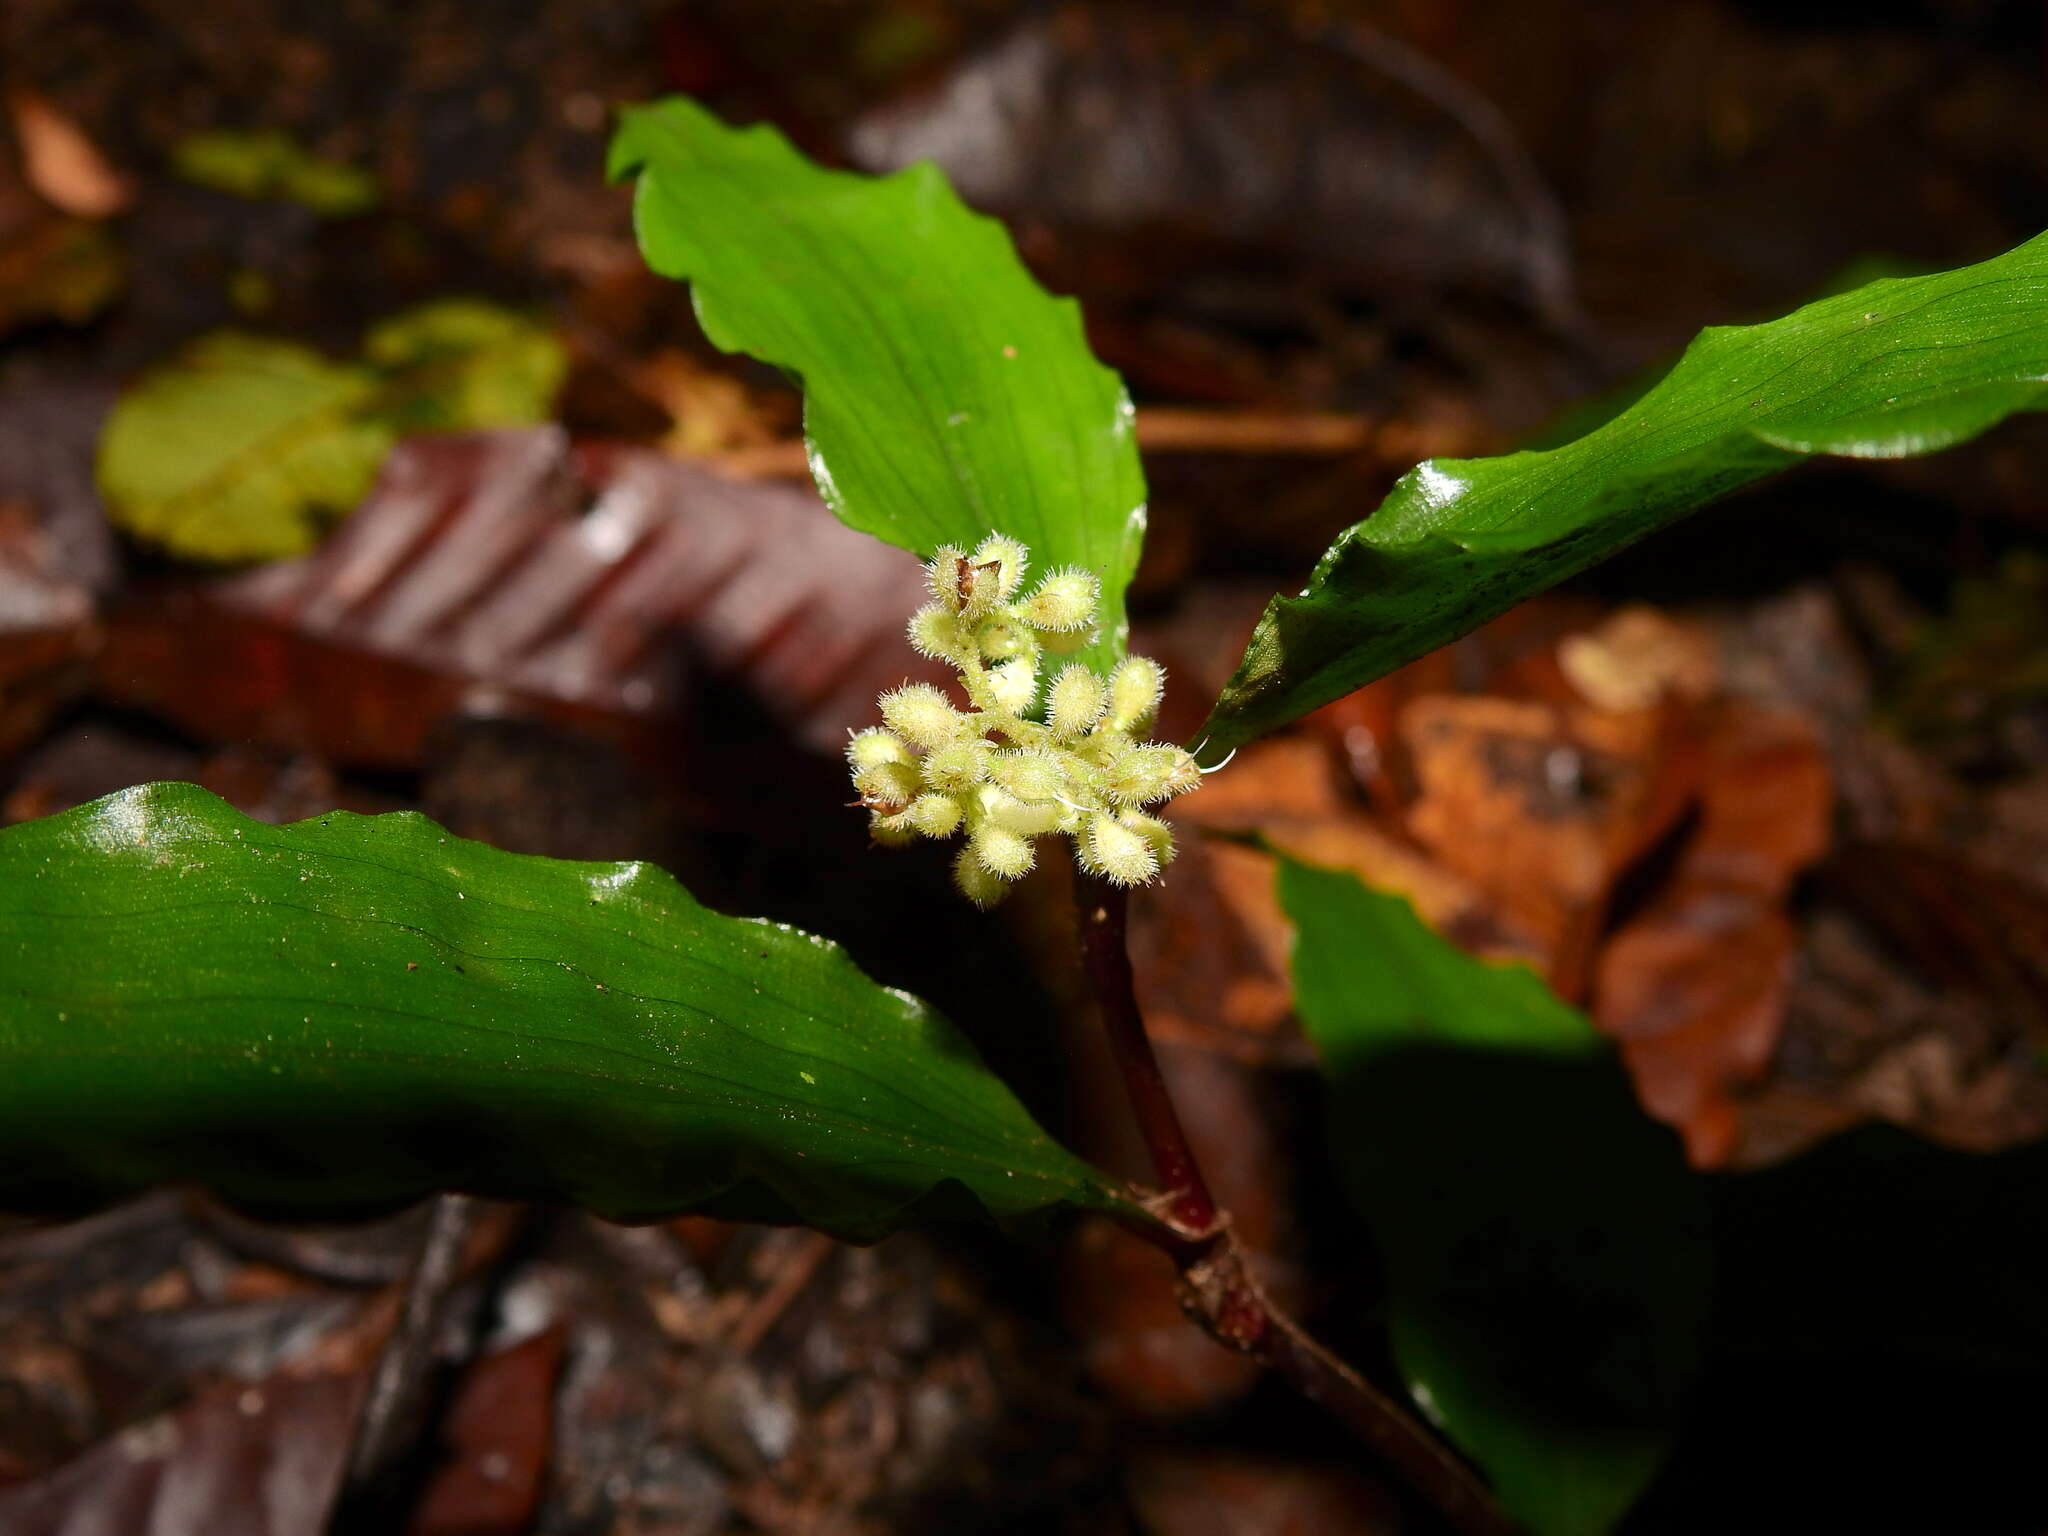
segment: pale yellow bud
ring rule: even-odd
[[[987,672],[986,681],[989,698],[994,707],[1009,714],[1020,715],[1031,709],[1036,700],[1037,688],[1037,672],[1035,660],[1031,658],[1019,658],[996,665]]]
[[[1064,632],[1044,630],[1038,631],[1039,642],[1045,651],[1061,655],[1069,655],[1084,649],[1094,637],[1095,628],[1091,625],[1081,629]]]
[[[963,553],[956,545],[940,545],[926,566],[926,583],[936,601],[952,612],[958,612],[961,605],[958,572]]]
[[[1037,648],[1036,639],[1022,625],[1000,617],[983,621],[975,636],[980,656],[990,661],[1002,661],[1033,654]]]
[[[1183,749],[1176,747],[1170,749],[1171,755],[1165,778],[1165,795],[1170,798],[1191,792],[1201,787],[1203,780],[1203,774],[1193,755]]]
[[[992,874],[1004,879],[1018,879],[1030,870],[1035,860],[1034,850],[1028,838],[998,826],[983,824],[972,833],[969,845],[983,868]]]
[[[994,597],[999,601],[1007,601],[1014,595],[1028,566],[1028,549],[1017,540],[992,532],[977,547],[971,559],[973,564],[979,567],[996,564]]]
[[[918,834],[928,837],[939,838],[949,836],[958,828],[963,816],[963,807],[960,799],[947,794],[927,792],[914,799],[905,813],[905,818]]]
[[[1083,735],[1094,726],[1105,707],[1107,692],[1100,678],[1083,665],[1076,663],[1064,667],[1054,680],[1048,696],[1047,725],[1057,737],[1068,738]]]
[[[937,687],[926,683],[907,684],[882,695],[879,704],[885,723],[899,735],[918,746],[930,750],[960,739],[971,727]]]
[[[1199,782],[1199,773],[1194,771],[1186,753],[1177,747],[1157,744],[1128,746],[1109,758],[1103,765],[1105,795],[1121,805],[1139,806],[1168,798],[1182,790],[1174,786],[1192,787]],[[1193,772],[1193,784],[1183,784],[1187,774]]]
[[[859,771],[853,777],[853,784],[865,803],[871,806],[899,807],[908,804],[922,789],[922,777],[916,764],[907,762],[886,762]]]
[[[1060,763],[1044,752],[1017,752],[1000,755],[991,774],[992,782],[1023,802],[1044,803],[1056,799],[1066,788],[1066,774]]]
[[[1158,861],[1150,838],[1107,815],[1099,815],[1091,820],[1082,838],[1082,857],[1084,865],[1115,884],[1134,885],[1151,879],[1158,871]]]
[[[857,771],[890,763],[908,762],[912,758],[909,748],[891,732],[880,728],[870,728],[854,734],[848,742],[847,756],[852,768]]]
[[[1099,580],[1093,573],[1077,569],[1061,569],[1050,573],[1035,592],[1021,607],[1021,616],[1035,628],[1062,633],[1076,633],[1087,630],[1094,622],[1100,591]]]
[[[1109,700],[1105,723],[1112,730],[1135,731],[1148,722],[1158,707],[1164,688],[1164,669],[1151,659],[1133,655],[1120,662],[1110,678]]]
[[[981,864],[973,845],[962,846],[953,866],[955,886],[978,907],[986,909],[994,906],[1010,892],[1010,882],[990,872]]]
[[[870,831],[873,841],[884,846],[904,846],[914,841],[915,832],[908,822],[906,814],[888,814],[873,812],[870,817]]]
[[[975,824],[1026,837],[1042,835],[1059,829],[1064,816],[1064,808],[1057,802],[1028,803],[993,785],[987,785],[978,790],[972,815]]]
[[[1162,869],[1172,862],[1177,852],[1172,830],[1163,820],[1138,812],[1125,812],[1117,817],[1119,825],[1143,837],[1151,848],[1157,866]]]
[[[959,618],[939,600],[919,609],[911,618],[907,632],[910,643],[919,653],[935,659],[958,663],[972,652],[972,646]]]
[[[954,742],[934,750],[924,759],[922,765],[926,782],[936,789],[948,792],[959,792],[987,780],[997,754],[990,744],[975,737]]]

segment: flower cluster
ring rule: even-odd
[[[970,708],[958,710],[945,692],[931,684],[910,684],[881,695],[882,726],[855,733],[847,749],[854,781],[877,841],[894,844],[966,833],[953,873],[961,891],[980,906],[992,906],[1034,865],[1034,839],[1051,833],[1071,836],[1082,868],[1124,885],[1149,881],[1174,855],[1172,831],[1143,809],[1200,785],[1200,770],[1184,749],[1141,740],[1162,696],[1164,670],[1147,658],[1128,656],[1104,679],[1077,661],[1066,663],[1045,683],[1050,661],[1086,646],[1094,631],[1100,583],[1086,570],[1056,569],[1020,598],[1029,551],[1015,540],[993,533],[970,554],[943,546],[926,567],[933,598],[909,622],[912,646],[955,667]]]

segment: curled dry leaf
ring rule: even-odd
[[[1508,925],[1528,936],[1530,954],[1568,1000],[1583,992],[1585,964],[1610,892],[1620,872],[1682,808],[1682,797],[1666,787],[1658,716],[1650,711],[1626,718],[1539,701],[1479,696],[1429,695],[1414,701],[1403,714],[1400,734],[1414,768],[1419,794],[1407,816],[1407,830],[1445,867],[1477,885]]]
[[[538,713],[659,760],[672,752],[685,672],[692,659],[742,680],[804,741],[834,751],[878,691],[906,673],[897,618],[923,591],[916,561],[836,523],[810,492],[773,484],[736,484],[647,450],[572,444],[555,428],[410,439],[393,452],[374,494],[315,554],[237,577],[159,590],[116,616],[99,682],[113,698],[159,710],[203,738],[245,738],[355,764],[416,764],[435,723],[454,712]]]
[[[1816,732],[1804,716],[1730,700],[1707,711],[1699,729],[1703,755],[1695,824],[1680,848],[1669,880],[1609,938],[1598,959],[1593,1012],[1603,1029],[1618,1040],[1646,1110],[1680,1129],[1695,1166],[1721,1166],[1735,1150],[1739,1118],[1730,1092],[1760,1076],[1778,1042],[1798,936],[1783,908],[1793,880],[1826,849],[1832,813],[1832,779]]]

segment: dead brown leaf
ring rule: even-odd
[[[82,219],[104,219],[122,212],[135,198],[135,180],[116,170],[82,129],[42,96],[21,86],[8,92],[8,107],[21,149],[24,173],[36,190],[55,207]]]
[[[1761,1076],[1778,1041],[1798,936],[1783,907],[1793,881],[1827,846],[1833,801],[1832,780],[1815,729],[1803,716],[1732,700],[1708,709],[1699,724],[1703,758],[1695,823],[1679,848],[1670,877],[1608,940],[1598,956],[1593,1016],[1619,1043],[1646,1110],[1679,1129],[1696,1166],[1721,1166],[1735,1149],[1739,1125],[1733,1091]]]

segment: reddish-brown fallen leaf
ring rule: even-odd
[[[922,590],[915,560],[835,521],[812,493],[776,484],[735,484],[646,449],[571,444],[556,428],[412,439],[393,453],[373,495],[314,555],[233,578],[163,590],[116,615],[98,679],[109,696],[160,711],[203,738],[253,740],[355,764],[414,765],[435,723],[454,712],[531,713],[572,726],[658,761],[674,749],[684,670],[691,660],[740,679],[805,742],[828,749],[869,716],[877,690],[921,670],[901,643],[900,624]]]
[[[1693,762],[1683,713],[1658,709],[1616,713],[1522,698],[1432,695],[1415,699],[1401,715],[1400,730],[1419,787],[1407,829],[1447,869],[1476,886],[1507,928],[1527,936],[1530,957],[1568,1001],[1583,998],[1593,946],[1616,881],[1678,818],[1691,786]]]
[[[566,1332],[559,1324],[476,1361],[465,1374],[444,1424],[452,1454],[428,1485],[410,1527],[413,1536],[516,1536],[529,1529],[539,1506],[551,1452],[555,1385],[561,1369]]]
[[[1177,802],[1168,811],[1179,831],[1181,850],[1170,879],[1142,891],[1133,903],[1131,945],[1150,1031],[1252,1061],[1288,1055],[1300,1040],[1287,1025],[1293,1009],[1288,971],[1292,932],[1275,896],[1271,860],[1261,852],[1207,836],[1208,831],[1254,833],[1304,860],[1352,871],[1371,884],[1408,894],[1431,921],[1496,953],[1519,953],[1518,943],[1498,927],[1470,883],[1443,869],[1369,816],[1344,789],[1342,774],[1324,739],[1296,732],[1250,746],[1196,795]]]
[[[1679,1129],[1696,1166],[1721,1166],[1735,1149],[1739,1121],[1733,1091],[1761,1075],[1778,1040],[1798,937],[1783,908],[1791,883],[1826,847],[1832,811],[1832,780],[1815,730],[1803,716],[1732,700],[1710,708],[1700,723],[1704,757],[1695,825],[1679,849],[1671,878],[1609,938],[1598,959],[1593,1015],[1619,1043],[1645,1109]]]

